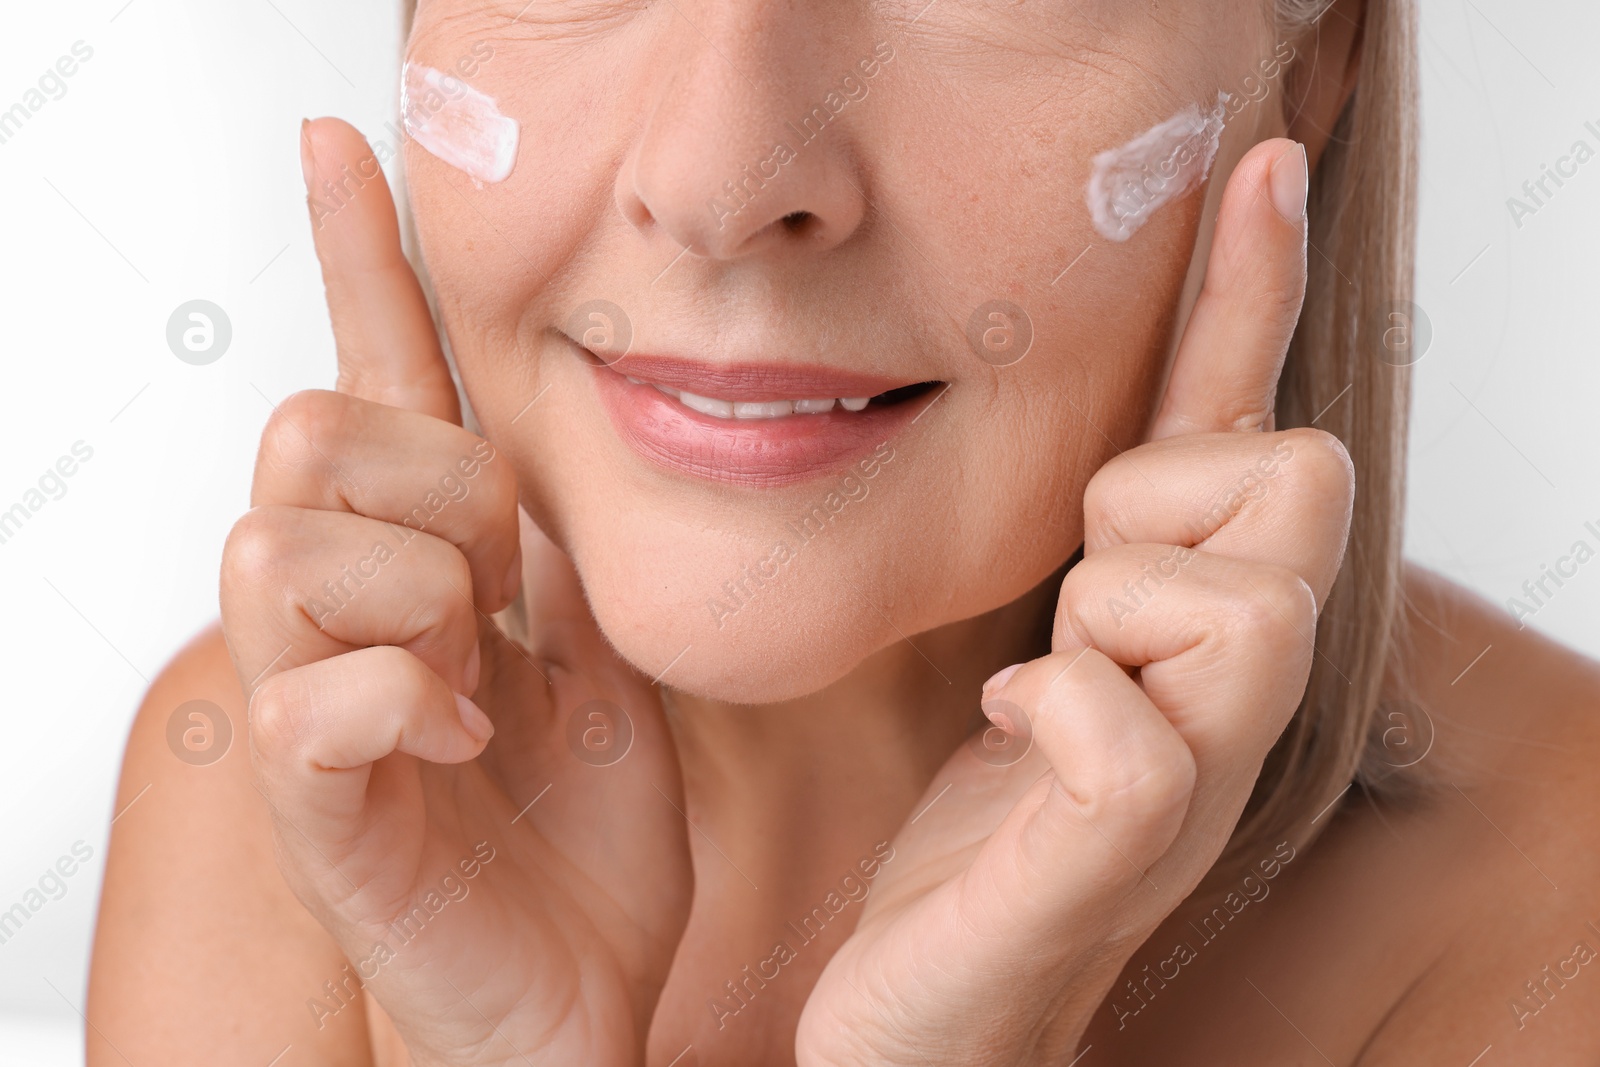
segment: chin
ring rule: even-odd
[[[853,573],[868,556],[840,543],[825,553],[809,547],[779,563],[773,559],[774,541],[678,528],[644,537],[619,536],[616,529],[591,539],[582,536],[580,519],[571,551],[597,624],[618,653],[641,673],[669,687],[720,702],[754,705],[778,703],[812,694],[840,680],[868,657],[900,638],[883,614],[874,610],[868,598],[897,599],[884,581],[892,561],[875,561],[879,579],[864,587]],[[898,614],[902,626],[925,627]]]

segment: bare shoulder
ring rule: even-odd
[[[1358,1062],[1366,1067],[1447,1061],[1443,1050],[1497,1064],[1594,1063],[1600,1056],[1600,664],[1519,624],[1499,608],[1429,572],[1414,567],[1407,579],[1408,613],[1414,638],[1413,675],[1421,701],[1433,718],[1437,759],[1431,771],[1435,800],[1415,828],[1448,846],[1416,852],[1417,881],[1451,919],[1451,934],[1373,1035]]]
[[[369,1064],[363,997],[344,982],[344,957],[284,884],[275,862],[268,807],[254,784],[246,732],[246,700],[218,626],[212,625],[182,649],[151,684],[130,731],[119,783],[90,975],[88,1063],[237,1063],[320,1064]]]
[[[1510,803],[1520,797],[1535,805],[1539,827],[1554,832],[1594,833],[1597,826],[1587,811],[1573,804],[1554,810],[1543,801],[1550,791],[1587,790],[1590,796],[1600,795],[1600,663],[1529,628],[1520,627],[1509,614],[1480,597],[1426,570],[1412,567],[1406,585],[1409,630],[1412,636],[1409,667],[1419,700],[1435,719],[1443,773],[1466,777],[1478,791],[1503,794]]]

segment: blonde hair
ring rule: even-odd
[[[1423,773],[1401,768],[1382,689],[1402,641],[1402,548],[1410,369],[1392,362],[1382,344],[1391,312],[1407,310],[1412,297],[1415,231],[1417,93],[1415,8],[1412,0],[1367,0],[1360,31],[1357,80],[1310,182],[1308,290],[1277,392],[1278,427],[1316,425],[1341,439],[1355,468],[1356,492],[1346,558],[1318,622],[1314,663],[1301,705],[1267,758],[1244,813],[1213,872],[1222,877],[1231,867],[1266,856],[1279,841],[1304,847],[1332,820],[1319,816],[1352,781],[1368,793],[1398,800],[1415,795]],[[1286,34],[1323,16],[1328,0],[1278,0],[1279,27]],[[1288,102],[1298,98],[1303,69],[1291,68],[1285,88]]]
[[[1302,703],[1268,756],[1238,825],[1201,889],[1229,877],[1236,864],[1267,858],[1283,840],[1303,848],[1332,820],[1319,816],[1352,781],[1371,794],[1399,800],[1415,795],[1425,776],[1396,762],[1382,689],[1401,641],[1402,536],[1411,371],[1385,359],[1382,338],[1391,311],[1408,307],[1412,297],[1417,138],[1416,30],[1414,0],[1366,0],[1358,45],[1356,86],[1334,125],[1309,187],[1309,286],[1279,385],[1276,414],[1278,428],[1316,425],[1340,438],[1352,458],[1357,487],[1346,559],[1318,622],[1314,662]],[[1333,0],[1275,0],[1278,33],[1287,38],[1317,25]],[[521,600],[495,617],[510,636],[527,633]],[[1289,68],[1280,99],[1291,102],[1302,97],[1304,67]],[[402,0],[403,26],[408,32],[417,0]],[[408,210],[404,212],[408,250],[417,248]]]

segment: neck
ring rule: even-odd
[[[1043,655],[1060,581],[1059,572],[1019,599],[993,612],[904,640],[867,658],[847,676],[810,696],[758,707],[725,704],[675,692],[669,698],[690,817],[744,877],[758,884],[802,884],[808,871],[827,880],[878,841],[892,838],[944,762],[980,722],[979,697],[982,681],[1005,666]]]

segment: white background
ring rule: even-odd
[[[0,952],[0,1066],[81,1062],[81,1018],[91,933],[121,747],[142,690],[177,648],[217,613],[215,578],[225,532],[246,505],[253,451],[271,400],[332,381],[333,357],[305,215],[296,144],[301,117],[336,113],[375,137],[393,120],[399,32],[392,0],[97,1],[9,4],[0,45],[0,111],[10,106],[81,39],[95,54],[0,152],[0,323],[6,342],[0,510],[8,508],[80,439],[94,455],[0,552],[0,596],[8,691],[0,756],[0,911],[12,904],[79,839],[95,856]],[[1416,369],[1408,554],[1502,603],[1600,520],[1600,471],[1595,467],[1600,208],[1600,160],[1591,162],[1519,230],[1505,200],[1581,138],[1600,148],[1600,68],[1593,61],[1600,9],[1582,0],[1425,0],[1423,18],[1424,141],[1419,302],[1433,322],[1433,345]],[[172,309],[196,297],[220,303],[233,321],[233,346],[218,363],[197,368],[174,359],[164,337]],[[1570,580],[1532,625],[1600,656],[1600,561]]]

